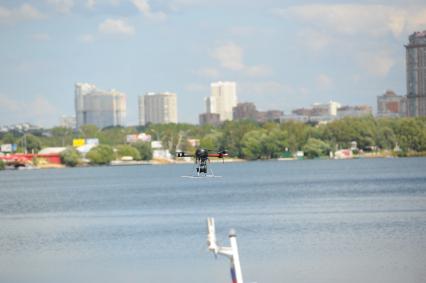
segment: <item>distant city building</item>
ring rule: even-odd
[[[266,111],[258,111],[257,114],[256,120],[261,123],[263,123],[269,121],[280,121],[281,118],[284,114],[284,112],[280,110],[270,110]]]
[[[98,90],[94,84],[78,83],[75,86],[75,107],[77,128],[89,124],[95,125],[99,128],[102,128],[110,126],[125,126],[126,110],[126,94],[113,90],[108,91]]]
[[[396,95],[394,91],[388,90],[382,95],[377,97],[377,116],[382,117],[400,117],[406,115],[406,96],[400,96]]]
[[[311,116],[336,116],[338,108],[341,106],[340,103],[332,101],[328,101],[330,102],[323,104],[317,103],[313,104]]]
[[[258,112],[254,103],[248,102],[244,103],[238,103],[237,106],[233,107],[233,119],[235,120],[248,119],[253,120],[257,120],[257,116]]]
[[[76,120],[75,116],[67,116],[63,115],[60,119],[60,121],[59,126],[62,127],[66,128],[75,129],[76,127]]]
[[[312,109],[306,108],[298,108],[300,109],[296,109],[292,110],[292,114],[296,116],[305,116],[309,117],[312,116]]]
[[[233,108],[233,119],[235,120],[239,120],[246,119],[256,121],[261,123],[269,121],[279,121],[282,115],[283,115],[283,111],[279,110],[257,111],[255,104],[250,102],[245,102],[247,103],[238,103],[236,107]]]
[[[309,116],[303,115],[301,115],[295,114],[294,113],[289,115],[282,115],[284,116],[280,117],[280,121],[281,123],[285,122],[294,121],[306,123],[309,122]]]
[[[206,113],[216,113],[220,115],[220,121],[233,120],[233,107],[237,106],[236,83],[234,82],[222,82],[220,81],[218,82],[211,83],[211,96],[206,98],[205,97],[206,109]]]
[[[406,61],[407,83],[407,112],[408,116],[426,116],[426,30],[422,32],[416,32],[409,36],[409,44],[405,45],[406,49]]]
[[[346,106],[340,107],[337,111],[337,115],[339,118],[350,117],[360,117],[372,115],[372,107],[367,105],[359,105],[357,106]]]
[[[139,125],[145,125],[148,123],[160,124],[173,123],[177,123],[177,97],[175,93],[168,92],[160,93],[156,93],[150,92],[143,96],[139,96]]]
[[[0,132],[7,132],[11,131],[22,132],[33,131],[37,131],[42,129],[40,126],[34,125],[30,123],[19,123],[17,124],[0,126]]]
[[[220,114],[216,113],[203,113],[199,115],[199,121],[200,125],[204,125],[208,124],[217,126],[218,125],[221,123],[220,118]]]
[[[294,120],[301,121],[305,121],[319,123],[327,123],[334,120],[338,118],[337,115],[339,107],[341,106],[340,103],[334,101],[330,101],[327,103],[314,103],[311,108],[304,108],[296,109],[292,111],[292,115],[290,115],[283,117],[282,121]]]

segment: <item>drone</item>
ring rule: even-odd
[[[214,176],[213,172],[210,169],[211,173],[212,174],[208,175],[208,162],[210,162],[209,157],[222,158],[228,156],[228,152],[225,150],[221,150],[214,153],[210,153],[213,151],[208,149],[202,148],[197,148],[194,154],[188,154],[184,152],[177,152],[177,157],[195,157],[195,166],[197,177],[204,176]]]

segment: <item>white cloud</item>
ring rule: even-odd
[[[254,66],[249,66],[245,68],[245,74],[249,76],[256,77],[263,77],[272,74],[272,72],[270,68],[266,66],[262,65],[258,65]]]
[[[215,59],[219,61],[220,65],[224,68],[236,71],[244,69],[243,56],[243,49],[239,46],[234,43],[227,43],[216,48],[211,52],[211,56]]]
[[[0,23],[12,24],[21,21],[35,20],[42,19],[45,17],[41,12],[34,7],[29,4],[23,4],[17,8],[10,9],[6,7],[0,6]]]
[[[15,112],[20,110],[19,103],[16,101],[7,96],[0,95],[0,105],[3,107],[0,107],[0,114],[2,114],[6,115],[9,112]],[[1,118],[2,115],[0,115]]]
[[[274,34],[275,33],[274,29],[270,28],[262,27],[263,28],[252,26],[233,26],[228,29],[229,34],[233,36],[244,37],[252,37],[260,35],[266,35],[270,36]]]
[[[89,43],[93,43],[95,41],[95,37],[91,34],[84,34],[80,36],[79,39],[81,42],[91,44]]]
[[[151,20],[160,21],[162,21],[166,19],[167,17],[165,13],[163,12],[153,12],[149,3],[148,0],[132,0],[133,5],[137,8],[139,12],[140,12],[147,18]]]
[[[86,1],[86,5],[89,9],[93,9],[96,5],[96,0],[88,0]]]
[[[213,68],[205,67],[207,68],[202,68],[196,71],[195,73],[200,76],[208,78],[215,78],[219,77],[220,73],[218,69]]]
[[[121,1],[122,0],[110,0],[111,5],[116,6],[120,5]]]
[[[209,92],[209,88],[208,85],[204,84],[194,83],[190,83],[185,86],[185,90],[188,92],[197,93],[207,93]]]
[[[242,93],[243,92],[248,93],[256,95],[279,94],[286,94],[296,91],[293,87],[286,85],[276,81],[265,81],[261,82],[244,82],[240,83],[240,88]]]
[[[333,43],[333,38],[329,35],[317,30],[309,28],[310,29],[304,29],[302,30],[297,34],[298,42],[307,49],[313,51],[317,51],[322,50],[328,46]]]
[[[104,34],[132,36],[135,32],[135,28],[127,23],[123,20],[117,19],[107,19],[99,25],[99,31]]]
[[[35,33],[31,35],[31,38],[36,41],[40,41],[42,42],[49,41],[51,39],[49,34],[45,33]]]
[[[46,2],[54,7],[58,12],[66,14],[66,13],[70,13],[74,5],[74,0],[46,0]]]
[[[328,75],[324,74],[321,74],[317,76],[315,80],[316,84],[316,86],[320,89],[329,89],[333,84],[333,80]]]
[[[293,6],[285,9],[277,9],[273,12],[277,15],[287,18],[295,19],[321,29],[338,33],[351,35],[360,33],[374,36],[387,34],[389,33],[398,38],[404,32],[410,32],[426,24],[426,8],[419,6],[419,8],[410,8],[394,6],[363,4],[310,4],[306,5]]]
[[[25,122],[30,121],[35,124],[52,126],[52,121],[56,121],[59,116],[59,112],[55,106],[43,96],[38,96],[31,100],[28,99],[22,100],[11,98],[13,96],[7,95],[0,95],[0,105],[3,107],[0,107],[0,120],[5,122],[10,121],[10,123],[14,123],[17,121]]]
[[[365,69],[370,74],[379,77],[386,77],[389,72],[394,65],[395,61],[388,50],[382,50],[374,53],[372,52],[366,52],[359,55],[358,61],[361,67]]]
[[[218,61],[222,68],[233,71],[238,71],[245,75],[254,77],[265,76],[270,75],[272,72],[270,68],[266,66],[262,65],[246,65],[244,62],[244,50],[238,45],[234,43],[230,42],[217,47],[211,52],[210,51],[210,56]]]

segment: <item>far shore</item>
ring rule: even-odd
[[[210,163],[239,163],[257,161],[285,161],[308,160],[342,160],[382,158],[398,158],[421,157],[426,157],[423,154],[415,155],[414,154],[406,156],[397,156],[388,152],[382,152],[376,153],[365,153],[361,155],[355,155],[349,158],[331,158],[324,156],[312,159],[291,157],[289,158],[263,159],[253,160],[249,160],[234,158],[230,158],[222,160],[211,160]],[[106,166],[140,166],[153,165],[190,164],[194,164],[194,160],[185,160],[163,159],[155,159],[147,161],[129,161],[113,160],[110,164],[106,165],[94,165],[87,163],[75,166],[75,168],[93,167]],[[62,164],[43,163],[36,166],[30,165],[29,166],[16,168],[8,166],[4,169],[9,170],[13,170],[17,169],[21,170],[42,169],[55,169],[74,168],[72,167],[68,167]]]

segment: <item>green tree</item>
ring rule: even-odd
[[[205,136],[201,138],[200,143],[200,147],[209,149],[214,150],[218,149],[220,140],[221,140],[223,136],[222,133],[215,129],[210,133],[206,134]]]
[[[5,164],[3,160],[1,158],[0,161],[0,170],[4,170],[5,168]]]
[[[61,162],[67,166],[72,167],[74,167],[78,165],[80,161],[80,155],[77,150],[71,147],[68,147],[66,150],[61,153]]]
[[[309,136],[309,132],[310,126],[300,122],[290,121],[284,123],[280,125],[280,128],[284,131],[288,133],[288,146],[290,150],[294,152],[301,149],[302,147],[306,142]]]
[[[90,161],[90,163],[95,164],[101,165],[108,164],[114,159],[114,153],[112,147],[108,145],[100,145],[98,146],[93,148],[88,152],[86,156]]]
[[[141,155],[138,150],[138,149],[132,146],[128,145],[118,145],[116,148],[118,157],[120,158],[124,156],[130,156],[134,159],[132,160],[139,160],[141,159]]]
[[[383,149],[392,149],[395,147],[396,143],[396,138],[395,134],[391,128],[384,126],[385,127],[380,127],[378,131],[377,140],[376,145]]]
[[[330,150],[330,146],[326,143],[320,140],[313,138],[309,138],[307,142],[303,147],[302,150],[303,150],[306,157],[310,158],[314,158],[319,157],[325,155],[327,155]]]
[[[397,134],[397,140],[400,147],[404,150],[408,150],[420,151],[425,150],[424,128],[422,123],[418,123],[418,121],[412,118],[405,118],[400,121],[399,126],[396,132]]]
[[[73,144],[72,143],[73,135],[73,130],[69,128],[63,127],[55,127],[50,130],[51,136],[52,137],[45,142],[51,146],[62,146],[62,147]]]
[[[138,150],[140,157],[141,160],[151,160],[153,156],[152,152],[151,143],[149,142],[138,142],[131,145]]]
[[[26,146],[26,150],[31,153],[32,152],[38,152],[42,147],[41,139],[31,134],[27,134],[21,139],[21,143],[25,149]]]
[[[262,139],[264,139],[265,138],[267,134],[265,130],[261,129],[257,130],[253,130],[246,133],[243,137],[241,143],[242,144],[241,149],[242,153],[242,157],[246,159],[254,160],[262,158],[263,152]]]
[[[243,150],[243,143],[242,143],[244,135],[253,130],[259,129],[259,125],[257,123],[250,120],[241,120],[237,121],[227,121],[221,126],[220,130],[222,133],[221,140],[220,138],[219,143],[215,148],[225,149],[229,151],[230,155],[240,157],[240,158],[244,155]]]
[[[101,144],[107,144],[113,146],[119,145],[125,143],[127,138],[127,135],[135,134],[139,133],[133,128],[127,128],[121,127],[117,126],[119,127],[108,127],[99,132],[97,136],[99,139]]]
[[[16,143],[16,138],[12,135],[14,134],[12,134],[8,132],[8,133],[5,134],[2,139],[2,143],[7,144],[12,144]]]
[[[262,157],[267,159],[272,158],[278,158],[288,145],[288,137],[287,132],[279,129],[278,127],[267,132],[267,134],[261,136]]]
[[[100,131],[95,125],[93,125],[87,124],[89,125],[84,125],[79,128],[79,133],[81,133],[82,137],[85,138],[97,138]]]

